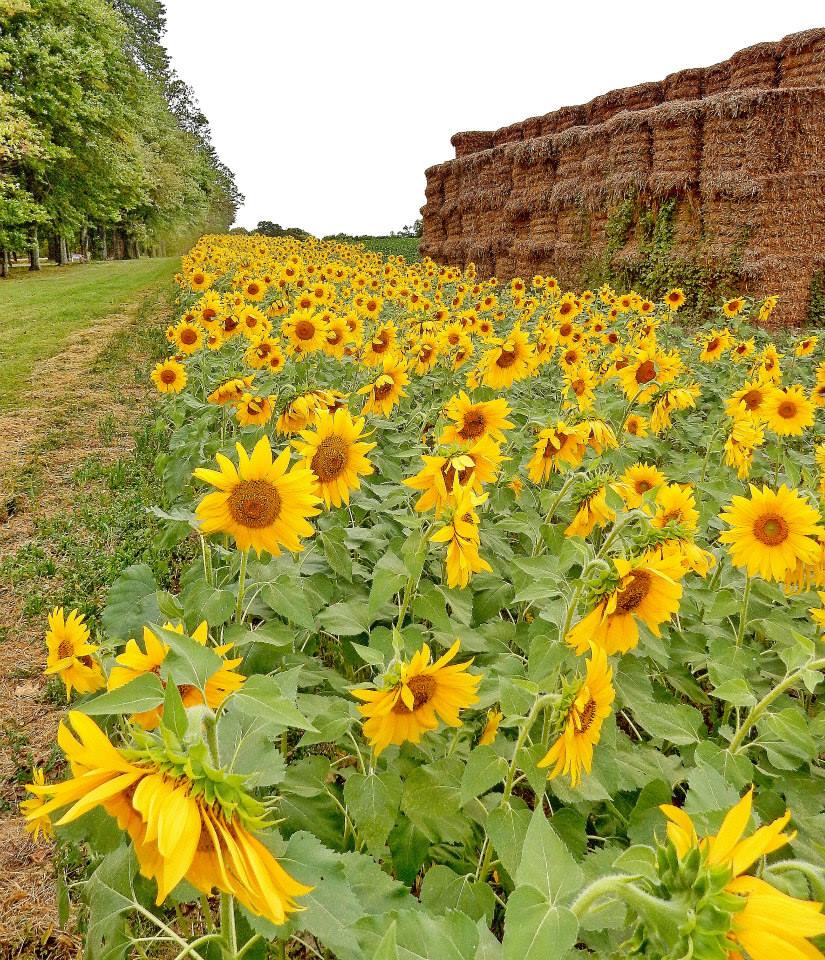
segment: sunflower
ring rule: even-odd
[[[660,636],[660,625],[669,620],[679,607],[682,594],[681,580],[685,572],[679,557],[672,555],[657,555],[653,550],[634,560],[613,559],[619,581],[614,589],[605,594],[590,613],[577,623],[567,636],[567,641],[580,655],[591,645],[602,647],[608,655],[618,652],[624,653],[638,645],[639,637],[638,620],[642,621],[656,637]]]
[[[781,436],[797,436],[802,434],[805,429],[813,425],[815,416],[815,405],[808,399],[802,386],[797,384],[782,388],[777,388],[770,394],[765,403],[765,420],[769,429]]]
[[[251,278],[243,285],[243,294],[246,299],[253,302],[257,302],[263,299],[266,294],[268,285],[262,280],[257,278]]]
[[[781,364],[782,355],[779,354],[775,346],[771,343],[766,346],[762,353],[759,374],[762,379],[771,381],[776,384],[780,383],[782,379]]]
[[[667,292],[664,299],[668,309],[675,312],[685,303],[686,299],[684,292],[681,288],[674,288]]]
[[[486,352],[483,359],[484,367],[483,383],[493,389],[509,388],[515,382],[524,378],[530,373],[533,354],[533,349],[529,342],[529,338],[517,322],[502,344]]]
[[[189,283],[190,287],[193,291],[198,292],[208,289],[212,284],[214,280],[214,276],[202,270],[196,270],[189,279]]]
[[[451,665],[460,648],[460,643],[457,639],[449,650],[432,664],[429,645],[425,644],[413,656],[410,661],[400,663],[385,676],[383,686],[378,689],[353,689],[352,694],[365,703],[357,708],[364,718],[363,733],[377,756],[391,744],[400,745],[406,742],[419,743],[424,733],[437,729],[439,719],[448,726],[457,727],[463,725],[458,712],[478,702],[477,689],[483,677],[466,672],[473,660]]]
[[[631,435],[642,438],[648,435],[648,420],[640,415],[631,413],[627,417],[624,424],[624,430]]]
[[[605,526],[615,520],[616,516],[615,512],[606,503],[607,486],[602,485],[594,492],[589,494],[579,502],[575,516],[564,532],[565,536],[578,536],[584,538],[588,536],[596,526]]]
[[[314,423],[317,417],[319,406],[318,398],[312,393],[307,393],[294,398],[285,406],[276,424],[276,431],[280,434],[296,434]]]
[[[179,353],[189,355],[198,351],[203,346],[203,331],[198,325],[182,321],[174,327],[174,337],[173,341]]]
[[[102,807],[132,839],[141,874],[157,883],[156,905],[160,905],[183,878],[208,897],[216,889],[232,895],[250,911],[280,926],[298,908],[295,898],[312,890],[291,878],[252,831],[267,826],[266,809],[233,778],[213,769],[194,752],[167,755],[161,763],[156,757],[164,750],[160,742],[147,749],[118,751],[91,718],[73,710],[67,715],[74,732],[61,722],[57,739],[71,766],[72,777],[54,785],[32,783],[26,789],[45,803],[25,813],[29,822],[68,807],[55,825],[67,825],[95,808]]]
[[[696,531],[698,524],[699,514],[695,507],[695,497],[692,489],[689,485],[669,484],[659,488],[656,494],[654,515],[651,520],[651,524],[658,529],[662,529],[669,523],[674,523],[688,531]]]
[[[822,960],[823,955],[809,940],[825,934],[825,916],[820,912],[823,904],[795,898],[777,889],[764,880],[745,873],[758,861],[781,848],[794,839],[796,833],[786,834],[782,832],[790,820],[789,811],[771,823],[759,828],[749,837],[743,837],[752,815],[753,787],[726,814],[717,835],[699,838],[692,820],[684,809],[667,804],[660,807],[668,821],[667,837],[680,862],[692,856],[704,867],[727,870],[728,878],[722,892],[736,899],[725,911],[714,911],[715,925],[714,933],[718,933],[720,954],[714,949],[714,956],[726,954],[730,960],[744,960],[745,955],[752,960]],[[702,909],[712,909],[712,902]]]
[[[160,393],[180,393],[187,384],[187,374],[184,365],[173,358],[157,363],[150,376]]]
[[[349,502],[350,492],[360,487],[360,477],[372,474],[374,469],[365,455],[377,445],[363,442],[364,418],[353,419],[348,409],[340,407],[332,412],[325,410],[318,414],[314,431],[301,431],[302,441],[293,441],[294,446],[317,481],[315,492],[321,496],[327,508]]]
[[[816,336],[809,336],[799,341],[796,346],[794,352],[796,356],[800,357],[807,356],[813,353],[816,347],[819,338]]]
[[[529,479],[536,484],[549,480],[554,470],[561,471],[563,463],[573,467],[581,463],[586,449],[587,431],[580,425],[571,425],[559,420],[556,425],[541,431],[534,446],[534,454],[527,466]]]
[[[466,587],[474,573],[483,571],[491,572],[491,567],[480,555],[479,518],[475,508],[487,500],[487,494],[476,496],[469,485],[461,487],[455,481],[449,504],[450,516],[446,524],[430,537],[431,542],[448,543],[446,564],[449,587]]]
[[[601,455],[604,450],[614,449],[618,448],[618,441],[612,428],[607,422],[599,418],[591,418],[580,421],[577,425],[580,429],[585,439],[585,444],[591,448],[596,455]]]
[[[537,764],[538,768],[554,767],[548,774],[548,779],[553,779],[561,774],[569,774],[573,789],[581,782],[582,769],[589,774],[592,768],[593,748],[599,742],[603,721],[611,714],[615,693],[612,683],[612,670],[608,665],[607,658],[603,650],[594,647],[587,662],[586,676],[575,692],[563,720],[561,732],[546,754]]]
[[[169,652],[169,646],[148,627],[143,628],[143,650],[133,638],[127,642],[125,650],[117,658],[109,676],[108,690],[119,689],[140,676],[151,673],[159,675],[161,667]],[[222,704],[226,697],[242,685],[245,678],[234,670],[242,663],[242,658],[227,659],[227,654],[234,644],[228,643],[213,648],[222,661],[220,668],[207,679],[204,692],[191,684],[177,687],[185,707],[205,704],[213,710]],[[153,730],[160,724],[164,708],[162,703],[155,707],[132,715],[130,719],[146,730]],[[208,624],[203,620],[190,636],[204,648],[208,642]],[[163,628],[184,635],[183,625],[166,622]]]
[[[358,394],[367,396],[361,413],[374,413],[387,417],[400,399],[407,395],[403,388],[410,382],[407,373],[407,362],[400,357],[395,355],[385,356],[382,362],[382,373],[371,383],[359,389]]]
[[[47,656],[46,675],[58,675],[65,685],[68,700],[73,689],[83,694],[94,692],[105,687],[105,679],[95,655],[99,647],[90,643],[90,633],[83,616],[76,610],[72,610],[66,618],[63,608],[55,608],[48,616],[49,629],[46,634]]]
[[[487,714],[486,722],[478,741],[478,746],[490,745],[495,741],[501,721],[504,716],[502,712],[496,709],[490,709]]]
[[[307,518],[319,514],[318,499],[314,492],[315,479],[305,464],[296,464],[289,470],[290,455],[288,447],[274,461],[268,437],[264,436],[257,442],[250,458],[240,443],[236,444],[238,467],[223,454],[215,455],[220,470],[199,468],[194,471],[195,477],[217,488],[200,502],[196,510],[204,534],[219,532],[231,534],[239,550],[254,549],[259,556],[264,549],[275,556],[280,555],[280,545],[296,553],[303,549],[300,538],[312,536],[314,530]]]
[[[701,340],[702,349],[699,358],[702,362],[709,363],[719,360],[728,349],[733,338],[729,330],[726,328],[722,330],[712,329],[709,334],[705,334]]]
[[[645,404],[653,397],[658,387],[662,386],[676,378],[681,370],[683,364],[676,353],[665,353],[654,348],[637,350],[632,360],[618,371],[620,382],[627,398],[641,404]]]
[[[726,404],[726,411],[730,417],[742,410],[759,419],[764,417],[765,404],[774,389],[771,384],[757,380],[752,380],[747,382],[739,389],[734,392]]]
[[[353,339],[351,334],[344,319],[336,316],[331,316],[327,324],[326,340],[323,350],[328,355],[340,359],[344,356],[346,347]]]
[[[588,367],[585,362],[564,371],[565,385],[564,389],[565,401],[565,407],[577,406],[580,411],[587,411],[593,407],[595,399],[595,388],[598,382],[596,374]],[[572,394],[572,399],[567,399],[568,394]]]
[[[819,556],[819,545],[816,538],[825,533],[819,525],[819,513],[798,492],[783,485],[775,492],[764,486],[761,491],[750,484],[750,499],[736,495],[720,517],[731,528],[720,535],[720,541],[728,545],[731,559],[735,566],[746,569],[748,576],[759,576],[767,580],[780,580],[799,563],[812,564]]]
[[[245,391],[237,402],[235,413],[236,418],[242,426],[260,426],[266,424],[272,417],[274,397],[254,396]]]
[[[282,321],[282,332],[289,342],[292,353],[307,354],[323,349],[326,342],[326,326],[319,316],[310,309],[305,309],[297,311]]]
[[[501,455],[499,445],[488,436],[481,436],[470,448],[445,456],[421,456],[425,466],[416,476],[403,480],[405,485],[424,492],[415,505],[416,511],[421,512],[433,509],[438,517],[449,501],[455,486],[468,487],[478,493],[482,492],[483,485],[495,480],[501,463],[508,459]]]
[[[368,367],[378,366],[382,364],[385,358],[393,353],[397,342],[397,335],[395,326],[391,323],[387,323],[376,328],[371,339],[364,344],[361,361]]]
[[[734,317],[741,313],[745,305],[744,298],[736,297],[728,300],[724,303],[722,309],[725,315],[730,318]]]
[[[25,828],[35,842],[42,836],[45,839],[53,837],[53,829],[48,814],[41,813],[46,801],[40,796],[33,795],[20,803],[20,811],[26,820]],[[26,787],[27,791],[31,792],[31,787],[45,787],[45,776],[43,768],[35,768],[32,772],[32,784]]]
[[[627,468],[621,476],[617,488],[630,510],[639,507],[642,503],[643,497],[648,491],[653,490],[667,482],[666,476],[655,466],[645,463],[638,463]]]
[[[499,443],[504,441],[506,430],[512,429],[513,425],[507,418],[512,411],[505,399],[497,399],[485,402],[472,403],[465,392],[461,391],[458,395],[451,397],[445,408],[445,414],[454,423],[446,425],[440,437],[440,443],[458,443],[469,447],[482,437],[487,436]]]

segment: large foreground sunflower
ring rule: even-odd
[[[612,684],[612,670],[609,666],[604,651],[594,646],[588,661],[586,676],[576,691],[563,719],[563,727],[557,739],[546,754],[536,765],[540,768],[553,767],[547,778],[552,779],[563,773],[570,775],[572,788],[580,783],[582,770],[589,773],[592,767],[594,745],[598,743],[604,719],[610,715],[615,694]]]
[[[157,882],[157,904],[161,904],[183,878],[208,897],[216,889],[233,895],[247,909],[279,926],[298,906],[294,898],[312,890],[290,877],[252,831],[266,826],[265,807],[244,790],[240,779],[212,769],[195,747],[184,760],[171,754],[160,764],[155,756],[164,749],[159,742],[152,749],[121,751],[115,748],[91,718],[73,710],[68,717],[74,732],[61,723],[57,739],[71,766],[71,778],[53,785],[33,783],[26,790],[47,802],[26,809],[27,820],[41,819],[69,806],[56,825],[67,825],[98,806],[117,819],[119,826],[130,835],[142,875]]]
[[[764,486],[761,490],[750,484],[750,498],[735,496],[720,517],[731,528],[720,535],[721,542],[728,544],[733,564],[746,569],[749,576],[760,576],[767,580],[780,580],[799,563],[812,564],[819,557],[819,545],[816,538],[825,533],[818,524],[819,514],[799,493],[783,485],[775,492]]]
[[[304,431],[300,434],[303,439],[292,442],[317,480],[316,491],[323,499],[327,508],[349,502],[350,492],[360,487],[360,477],[373,473],[373,468],[366,456],[377,444],[363,442],[364,418],[354,419],[346,408],[340,407],[332,413],[327,410],[318,413],[315,431]]]
[[[719,910],[714,911],[714,929],[707,931],[708,938],[715,933],[720,951],[711,955],[726,955],[731,960],[822,960],[823,954],[809,940],[825,934],[825,922],[821,903],[795,898],[777,889],[765,880],[746,873],[757,861],[786,845],[796,835],[782,833],[790,818],[789,812],[745,838],[744,833],[751,819],[753,792],[751,788],[727,813],[717,835],[699,838],[691,818],[683,809],[665,804],[660,808],[668,819],[667,836],[679,860],[684,863],[689,857],[696,862],[690,871],[713,871],[718,875],[727,871],[727,880],[719,895]],[[726,894],[736,899],[725,904],[721,898]],[[710,891],[705,887],[702,894],[705,898]]]
[[[430,648],[426,643],[415,653],[410,661],[399,665],[385,677],[383,686],[379,689],[354,689],[353,695],[366,702],[357,709],[366,719],[363,726],[364,735],[378,756],[390,744],[400,745],[406,742],[418,743],[425,732],[437,729],[439,717],[446,725],[460,727],[459,710],[479,702],[476,691],[482,677],[466,673],[473,660],[449,665],[459,651],[460,643],[457,639],[452,647],[434,663],[430,663]]]
[[[282,545],[294,552],[302,550],[300,538],[311,536],[315,530],[306,519],[320,512],[316,504],[320,501],[314,492],[315,479],[305,464],[296,464],[289,471],[290,453],[288,447],[273,461],[269,438],[265,436],[258,441],[250,458],[240,443],[236,444],[239,462],[237,466],[223,454],[215,455],[220,470],[197,468],[193,475],[218,489],[204,498],[197,507],[196,513],[204,533],[224,532],[232,536],[239,550],[255,549],[259,556],[264,549],[277,557]]]
[[[496,442],[502,442],[505,438],[505,430],[511,429],[513,425],[507,418],[511,411],[505,399],[497,399],[484,402],[472,403],[465,392],[461,391],[458,395],[452,397],[445,407],[446,416],[454,422],[445,427],[440,438],[440,443],[459,443],[469,447],[486,435]]]

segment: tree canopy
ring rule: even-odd
[[[165,6],[156,0],[0,0],[0,248],[18,250],[28,247],[36,233],[69,239],[110,230],[128,244],[181,246],[200,234],[229,228],[241,199],[231,173],[219,160],[212,145],[208,123],[190,89],[172,69],[162,39],[165,26]]]

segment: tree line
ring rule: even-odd
[[[0,275],[7,276],[11,259],[26,253],[34,270],[44,252],[61,264],[75,251],[85,258],[123,258],[179,252],[201,233],[227,230],[242,199],[231,173],[214,152],[208,123],[189,88],[174,71],[162,41],[165,26],[165,6],[157,0],[0,0]]]

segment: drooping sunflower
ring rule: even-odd
[[[310,392],[294,398],[285,406],[276,424],[276,431],[280,434],[296,434],[314,424],[318,414],[320,405],[317,396]]]
[[[768,397],[764,406],[765,421],[769,429],[781,436],[797,436],[802,434],[804,430],[813,425],[815,416],[815,406],[808,398],[803,387],[799,383],[783,388],[777,388]]]
[[[479,746],[489,745],[495,742],[499,727],[504,715],[500,710],[494,709],[490,709],[487,714],[486,722],[478,741]]]
[[[409,378],[407,374],[407,362],[399,356],[390,355],[385,357],[382,362],[382,372],[373,382],[359,389],[358,394],[367,396],[362,409],[362,414],[373,413],[387,417],[400,399],[406,395],[404,388],[409,382]]]
[[[353,419],[348,409],[340,407],[331,412],[327,409],[318,414],[314,431],[301,432],[302,441],[293,441],[294,446],[317,481],[315,490],[322,498],[327,508],[349,502],[350,492],[360,487],[360,477],[373,474],[373,468],[366,455],[377,445],[363,441],[365,422],[363,418]]]
[[[252,383],[254,378],[254,374],[243,377],[235,377],[220,384],[207,398],[207,402],[212,404],[221,405],[233,404],[239,401],[243,395],[247,392]]]
[[[405,485],[424,492],[415,505],[416,511],[421,512],[434,509],[437,517],[448,503],[456,483],[461,487],[468,486],[477,493],[481,493],[484,485],[495,480],[501,463],[508,459],[501,455],[499,445],[488,436],[482,436],[468,449],[446,455],[430,456],[422,455],[424,466],[418,474],[403,481]]]
[[[746,569],[749,576],[759,576],[767,580],[782,580],[787,572],[796,567],[797,563],[812,564],[819,556],[818,537],[825,534],[819,523],[819,512],[801,495],[783,484],[776,492],[765,486],[760,490],[750,484],[750,498],[736,495],[719,517],[731,528],[720,535],[720,541],[728,545],[733,565]]]
[[[634,560],[616,558],[613,562],[619,578],[615,588],[603,596],[592,611],[573,627],[566,639],[579,655],[593,645],[603,648],[609,656],[617,652],[625,653],[639,644],[639,630],[637,620],[642,621],[655,636],[660,636],[660,626],[669,620],[679,607],[683,590],[681,580],[685,572],[678,556],[657,554],[651,551]]]
[[[378,326],[370,340],[364,343],[361,361],[368,367],[378,366],[382,364],[385,358],[394,352],[397,341],[397,332],[394,324],[388,323]]]
[[[231,534],[239,550],[254,549],[258,555],[265,550],[278,557],[282,545],[295,553],[304,549],[299,538],[312,536],[314,530],[307,518],[317,515],[319,498],[314,493],[315,479],[305,464],[295,464],[289,471],[290,453],[286,448],[274,461],[268,437],[264,436],[258,441],[250,458],[241,444],[237,442],[238,466],[222,454],[216,454],[219,470],[196,468],[193,476],[217,488],[201,501],[195,512],[205,534],[220,532]]]
[[[41,836],[45,839],[53,837],[53,828],[48,814],[41,813],[46,802],[42,797],[33,795],[20,803],[20,811],[26,821],[25,828],[27,832],[31,834],[32,840],[36,842]],[[26,789],[31,793],[31,787],[43,787],[45,783],[45,774],[42,766],[32,770],[32,782]]]
[[[450,727],[461,727],[459,711],[478,702],[477,689],[483,677],[466,672],[473,660],[451,665],[460,648],[460,643],[457,639],[450,649],[432,664],[429,645],[425,644],[413,656],[409,662],[402,662],[388,673],[380,689],[353,689],[352,695],[365,702],[357,708],[365,718],[363,733],[377,756],[391,744],[400,745],[406,742],[419,743],[424,733],[437,729],[439,719]]]
[[[656,494],[654,515],[651,519],[651,524],[660,530],[672,522],[688,531],[695,531],[698,525],[699,514],[695,507],[695,497],[692,489],[689,485],[669,484],[659,488]]]
[[[159,674],[161,666],[169,653],[169,646],[148,627],[143,628],[143,650],[135,639],[128,640],[124,652],[118,656],[110,672],[108,683],[109,690],[118,689],[140,676],[149,673]],[[220,657],[223,665],[206,680],[204,692],[192,685],[179,686],[179,692],[185,707],[204,704],[216,710],[230,694],[241,687],[245,678],[235,670],[241,664],[243,657],[230,659],[226,656],[232,648],[232,642],[213,647],[214,651]],[[130,719],[146,730],[155,729],[162,721],[164,706],[160,704],[150,709],[133,714]],[[190,636],[203,647],[208,645],[208,624],[203,620]],[[184,633],[183,625],[166,622],[163,628],[180,634]]]
[[[528,475],[531,481],[538,484],[549,479],[554,470],[561,471],[562,465],[577,466],[583,459],[586,449],[587,432],[579,425],[571,425],[559,420],[556,425],[541,431],[534,446],[534,454],[528,464]]]
[[[266,424],[272,418],[274,397],[255,396],[245,392],[237,402],[235,413],[236,418],[242,426],[260,426]]]
[[[578,503],[577,511],[573,519],[564,532],[567,537],[578,536],[583,538],[588,536],[596,526],[605,526],[615,520],[616,514],[606,503],[607,485],[602,485],[594,492],[590,493]]]
[[[514,426],[507,418],[512,411],[506,401],[502,398],[484,402],[472,403],[465,391],[460,391],[458,395],[451,397],[445,408],[445,415],[454,422],[445,426],[440,438],[441,443],[459,443],[469,447],[483,436],[489,436],[495,441],[499,443],[505,439],[505,432]]]
[[[76,610],[72,610],[66,617],[63,608],[55,608],[48,616],[49,629],[45,637],[48,653],[45,675],[58,675],[65,685],[68,701],[74,688],[80,693],[91,693],[105,687],[105,678],[95,655],[98,649],[97,645],[90,643],[90,633],[83,616]]]
[[[714,932],[718,935],[719,949],[732,960],[780,960],[822,960],[823,955],[809,940],[825,935],[825,917],[822,913],[822,904],[793,897],[779,890],[763,879],[746,874],[753,864],[794,840],[795,833],[786,834],[782,832],[791,819],[789,811],[771,823],[760,827],[749,837],[743,836],[751,820],[753,793],[752,787],[726,814],[718,834],[700,838],[690,817],[682,808],[666,804],[660,807],[668,821],[667,837],[680,861],[698,852],[700,866],[729,871],[729,877],[722,892],[740,901],[714,913],[716,921]]]
[[[195,749],[186,756],[170,754],[161,765],[156,757],[164,748],[158,740],[151,749],[117,750],[91,718],[74,710],[67,715],[74,733],[61,722],[57,741],[71,764],[72,777],[57,784],[29,784],[27,791],[46,802],[25,812],[27,819],[41,818],[69,806],[55,825],[67,825],[98,806],[103,808],[131,838],[142,875],[157,882],[156,904],[160,905],[183,878],[208,897],[216,889],[232,895],[251,912],[280,925],[299,907],[294,899],[312,890],[291,877],[252,832],[267,827],[266,810],[236,779],[212,768]]]
[[[548,774],[548,779],[553,779],[561,774],[569,774],[573,789],[579,784],[583,771],[589,774],[592,768],[594,746],[599,742],[603,723],[610,714],[615,696],[612,680],[612,670],[602,649],[594,646],[588,659],[586,676],[576,691],[564,717],[561,732],[546,754],[536,765],[540,768],[554,767]]]
[[[802,339],[797,343],[794,351],[795,355],[799,357],[808,356],[814,352],[819,338],[816,336],[810,336]]]
[[[151,378],[160,393],[180,393],[187,384],[187,374],[184,365],[172,358],[156,364],[151,373]]]
[[[624,426],[624,430],[631,435],[642,438],[648,435],[648,420],[640,415],[631,413],[626,418]]]
[[[448,506],[449,517],[446,523],[430,537],[431,542],[447,543],[446,569],[449,587],[466,587],[475,572],[491,572],[491,566],[480,555],[479,518],[475,508],[486,501],[487,495],[475,495],[470,486],[461,487],[455,482]]]

